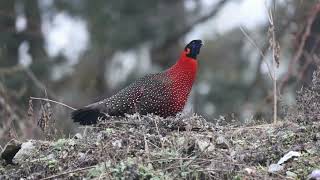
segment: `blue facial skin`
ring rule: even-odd
[[[186,45],[185,50],[190,52],[185,56],[195,59],[196,59],[198,54],[200,53],[200,49],[202,45],[202,41],[200,40],[193,40],[188,44]]]

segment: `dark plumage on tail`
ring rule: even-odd
[[[89,125],[96,124],[99,116],[100,117],[106,116],[98,110],[99,109],[88,107],[84,107],[86,108],[83,108],[76,110],[72,112],[72,118],[74,121],[75,122],[79,122],[81,126],[82,125]]]

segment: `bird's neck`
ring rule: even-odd
[[[193,59],[194,58],[187,57],[185,52],[183,52],[180,57],[180,58],[176,64],[174,65],[167,71],[168,75],[173,82],[173,86],[171,87],[173,91],[173,95],[175,96],[176,103],[177,103],[183,106],[186,102],[189,94],[192,88],[193,83],[195,79],[197,71],[197,60]]]
[[[178,80],[179,79],[188,77],[188,79],[193,81],[195,78],[197,70],[197,60],[186,56],[186,52],[182,52],[180,57],[176,64],[171,67],[168,71],[168,72],[173,78]]]

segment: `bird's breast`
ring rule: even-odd
[[[194,61],[187,60],[189,61],[182,61],[179,65],[179,61],[168,73],[172,81],[171,86],[170,88],[172,93],[171,95],[171,99],[174,106],[177,111],[181,111],[184,107],[185,105],[193,85],[196,75],[197,67],[197,63]]]

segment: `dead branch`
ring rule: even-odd
[[[23,70],[36,86],[40,89],[44,91],[47,91],[45,92],[49,95],[48,96],[53,98],[58,99],[58,96],[52,91],[47,88],[46,87],[37,77],[29,68],[23,68]]]
[[[59,174],[54,175],[44,178],[40,179],[43,180],[55,179],[62,176],[67,175],[71,173],[79,172],[94,168],[97,166],[95,165],[93,166],[92,166],[76,169],[71,171],[67,171]]]
[[[16,113],[15,113],[13,109],[1,94],[0,95],[0,107],[2,107],[9,116],[8,121],[4,122],[3,123],[3,129],[11,129],[11,126],[14,120],[18,120],[19,118]],[[0,137],[3,137],[3,135],[4,134],[0,133]]]
[[[5,68],[0,68],[0,74],[5,75],[9,75],[22,71],[26,73],[26,74],[37,87],[42,90],[47,91],[48,95],[53,98],[58,99],[57,97],[58,97],[55,93],[48,89],[46,87],[37,77],[29,68],[21,66],[22,65],[18,65],[20,64],[14,66]]]
[[[72,110],[76,110],[76,108],[74,108],[61,102],[60,102],[53,100],[45,98],[30,97],[30,99],[32,99],[46,101],[61,105],[68,108]]]
[[[169,47],[169,45],[174,43],[175,42],[176,42],[186,35],[188,33],[196,26],[208,20],[217,14],[222,8],[229,0],[220,0],[214,7],[210,12],[189,24],[178,32],[174,33],[168,38],[167,38],[163,44],[161,44],[159,49],[163,49],[165,47]]]
[[[277,41],[276,42],[275,29],[274,21],[273,16],[271,8],[268,13],[269,22],[270,26],[269,31],[271,33],[270,36],[270,46],[272,49],[272,53],[273,77],[273,122],[276,123],[277,121],[277,102],[278,98],[277,91],[277,85],[276,68],[280,67],[279,66],[280,48],[280,47]]]
[[[263,61],[266,65],[268,69],[269,77],[270,77],[272,81],[273,80],[272,71],[268,62],[264,60],[267,58],[265,58],[265,54],[269,47],[270,46],[266,44],[262,49],[258,47],[258,45],[256,43],[250,36],[243,27],[240,26],[240,29],[245,36],[253,46],[257,49],[260,54],[260,62],[257,64],[259,64],[259,68],[258,68],[260,71],[260,66]]]
[[[248,100],[250,96],[255,89],[258,84],[258,82],[261,77],[261,65],[265,59],[264,58],[263,56],[260,56],[258,60],[258,62],[256,66],[255,77],[255,78],[249,86],[249,90],[247,92],[246,99]],[[286,28],[284,27],[287,27],[291,21],[289,17],[286,18],[290,20],[287,20],[285,23],[281,24],[280,25],[277,29],[279,31],[275,32],[277,33],[277,38],[278,40],[281,39],[286,32]],[[261,54],[265,54],[268,52],[269,48],[269,43],[265,42],[263,46],[262,46],[260,50],[263,53]],[[269,27],[265,27],[266,29]],[[249,37],[251,37],[250,35],[249,33]],[[269,74],[270,76],[270,73]]]

